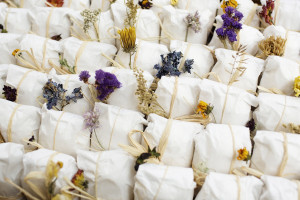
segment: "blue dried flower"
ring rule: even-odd
[[[71,94],[67,96],[66,97],[66,101],[68,104],[72,102],[72,101],[76,103],[78,99],[84,98],[83,97],[83,93],[82,95],[81,87],[77,87],[79,88],[75,88]]]
[[[191,73],[192,66],[194,63],[194,59],[187,59],[184,64],[183,72],[186,72]]]
[[[87,83],[89,78],[90,78],[90,75],[88,71],[82,71],[79,76],[80,81],[84,81],[82,82]]]

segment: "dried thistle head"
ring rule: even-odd
[[[271,55],[282,56],[284,53],[286,41],[287,40],[280,37],[270,36],[270,37],[263,41],[259,42],[259,47],[260,49],[266,57],[270,56]]]
[[[119,30],[118,33],[120,35],[120,39],[121,47],[122,47],[124,52],[129,53],[131,53],[135,51],[136,49],[136,34],[135,27],[131,27],[131,26],[128,28],[124,28],[123,30]]]
[[[135,26],[136,22],[137,10],[139,6],[134,4],[134,1],[132,0],[128,0],[126,4],[127,8],[127,14],[126,12],[127,17],[126,17],[124,22],[125,26],[129,26],[131,27]]]

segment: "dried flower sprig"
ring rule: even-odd
[[[296,125],[292,123],[288,123],[290,124],[283,124],[283,127],[289,129],[287,130],[291,133],[300,134],[300,125]]]
[[[87,71],[82,71],[79,76],[79,79],[85,83],[90,85],[94,87],[97,93],[97,99],[103,102],[104,102],[108,99],[110,94],[114,92],[114,90],[121,87],[121,83],[120,83],[115,75],[111,73],[103,71],[103,70],[100,69],[95,72],[95,83],[89,83],[88,81],[90,77],[89,72]]]
[[[1,23],[0,26],[0,32],[3,33],[8,33],[8,32]]]
[[[17,97],[17,91],[16,89],[9,86],[4,85],[3,89],[3,93],[1,94],[4,94],[5,99],[9,101],[15,102]]]
[[[170,4],[173,6],[177,6],[178,5],[178,1],[180,0],[170,0]]]
[[[59,35],[55,35],[50,38],[53,40],[60,41],[62,39],[61,34],[57,34]]]
[[[232,47],[235,41],[237,41],[237,35],[242,28],[242,24],[239,22],[242,20],[243,16],[243,14],[235,9],[235,8],[229,6],[225,8],[226,13],[221,16],[223,20],[223,24],[222,27],[217,29],[216,32],[219,38],[224,45],[225,48],[227,48],[226,40],[228,39]]]
[[[274,0],[267,0],[266,5],[263,5],[262,7],[262,11],[259,13],[260,17],[265,19],[265,22],[271,25],[273,24],[273,19],[272,15],[275,5],[275,4]]]
[[[206,162],[200,162],[198,165],[194,166],[193,167],[194,175],[194,179],[198,186],[202,187],[205,181],[206,177],[210,171],[210,170],[207,166]]]
[[[101,9],[93,10],[86,9],[80,13],[83,17],[84,18],[84,22],[83,31],[86,33],[88,33],[88,30],[93,26],[96,32],[96,35],[100,35],[99,34],[98,28],[96,23],[101,19],[97,16],[101,13]],[[100,42],[99,38],[98,37],[98,42]]]
[[[61,111],[64,107],[73,102],[75,102],[76,104],[77,100],[84,98],[83,97],[83,93],[82,95],[81,87],[75,88],[71,94],[70,95],[66,95],[67,90],[64,89],[62,84],[58,84],[50,79],[48,81],[43,88],[43,98],[46,100],[47,104],[47,109],[51,109],[54,108]]]
[[[300,76],[299,76],[295,78],[294,83],[294,88],[295,96],[298,97],[300,96]]]
[[[246,70],[246,68],[241,65],[245,64],[248,59],[243,57],[246,55],[246,46],[244,46],[240,45],[237,50],[235,55],[232,56],[234,60],[233,63],[229,63],[232,67],[231,71],[229,72],[230,74],[230,78],[228,84],[228,85],[232,85],[233,83],[237,82],[239,77],[243,76]]]
[[[81,188],[79,189],[86,190],[88,187],[88,182],[89,181],[85,180],[84,174],[84,171],[79,169],[78,170],[74,176],[72,177],[71,181],[75,186]]]
[[[59,53],[59,62],[61,66],[61,70],[62,69],[66,68],[65,69],[72,74],[76,74],[76,66],[71,66],[69,65],[67,60],[63,58],[63,54]]]
[[[46,177],[46,186],[48,193],[46,194],[48,194],[50,198],[48,199],[52,199],[51,198],[54,194],[55,187],[55,183],[58,177],[58,172],[59,172],[62,167],[63,169],[63,163],[60,161],[59,161],[56,163],[55,163],[52,161],[50,161],[47,166],[46,169],[45,175]]]
[[[238,6],[238,4],[236,0],[223,0],[222,4],[221,5],[221,9],[222,7],[224,14],[226,11],[224,10],[228,7],[237,8]]]
[[[210,113],[214,114],[212,112],[212,111],[214,107],[214,106],[211,105],[203,101],[199,101],[199,105],[198,103],[197,108],[196,114],[201,114],[203,118],[203,119],[207,119],[208,118]]]
[[[148,116],[149,114],[154,113],[161,116],[166,117],[167,115],[163,108],[160,105],[157,101],[157,96],[153,88],[148,88],[146,84],[147,82],[144,77],[143,72],[143,70],[138,69],[134,69],[134,73],[136,77],[137,81],[137,88],[136,93],[135,93],[139,101],[139,105],[138,106],[139,110],[144,114]]]
[[[126,3],[127,8],[126,13],[126,17],[124,21],[124,25],[127,27],[135,27],[136,22],[137,10],[139,6],[134,4],[134,0],[128,0]]]
[[[142,9],[150,9],[152,6],[153,5],[152,0],[139,0],[138,4],[139,4]]]
[[[48,4],[50,4],[54,7],[62,7],[64,4],[64,0],[47,0],[46,6],[48,7],[52,7]]]
[[[131,65],[131,63],[132,57],[136,50],[136,32],[135,27],[130,27],[128,28],[124,28],[123,30],[119,30],[118,33],[120,37],[120,43],[122,48],[124,52],[129,54],[130,56],[129,67],[132,68]]]
[[[200,18],[199,12],[197,10],[194,15],[190,14],[188,14],[184,20],[187,25],[187,29],[185,39],[186,42],[187,40],[189,29],[190,27],[195,33],[199,33],[201,29]]]
[[[283,56],[285,49],[286,42],[287,40],[280,37],[281,36],[275,37],[276,36],[271,36],[265,40],[260,41],[258,45],[260,50],[261,50],[264,57],[267,57],[271,55],[282,56]]]
[[[149,146],[148,147],[148,152],[144,153],[141,154],[137,159],[135,165],[135,167],[134,167],[137,172],[138,170],[140,165],[146,163],[145,160],[152,158],[156,158],[157,159],[159,158],[161,154],[160,153],[156,151],[156,147],[155,147],[151,150]]]
[[[154,69],[158,70],[157,74],[156,75],[157,78],[161,79],[162,76],[168,76],[166,75],[173,76],[178,76],[182,73],[186,72],[191,73],[192,66],[194,62],[194,60],[192,59],[186,59],[182,69],[179,69],[181,59],[183,56],[181,52],[172,51],[174,52],[168,53],[165,57],[163,54],[161,55],[162,65],[158,64],[157,63],[154,67]]]
[[[251,158],[251,154],[250,156],[249,152],[246,148],[245,146],[243,149],[240,149],[236,152],[238,152],[238,156],[237,159],[239,160],[248,162]]]

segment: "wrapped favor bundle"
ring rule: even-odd
[[[0,152],[1,150],[0,158],[1,162],[0,163],[0,199],[10,199],[14,198],[15,199],[20,198],[19,194],[19,190],[17,189],[7,182],[7,178],[8,179],[15,184],[19,186],[20,186],[21,182],[20,177],[22,173],[23,167],[23,161],[24,149],[23,145],[12,143],[3,143],[1,144],[0,145]]]
[[[278,176],[291,179],[300,179],[299,167],[300,161],[298,154],[299,150],[300,150],[299,145],[300,137],[298,134],[294,134],[281,132],[261,131],[257,131],[256,135],[254,138],[255,145],[251,161],[251,168],[255,169],[267,175]]]
[[[127,68],[132,69],[136,67],[150,73],[154,76],[155,75],[157,71],[154,69],[154,65],[161,62],[161,55],[165,55],[165,54],[169,53],[168,47],[162,44],[158,44],[151,42],[140,40],[138,39],[136,42],[137,47],[136,48],[136,52],[132,55],[131,62],[131,66],[129,65],[130,61],[130,56],[127,52],[126,54],[123,49],[120,49],[117,54],[115,60],[117,62],[125,68]]]
[[[15,103],[4,99],[0,99],[0,114],[1,112],[0,119],[0,132],[1,136],[5,142],[12,142],[20,144],[24,144],[25,148],[30,148],[26,141],[38,140],[38,134],[40,126],[40,109],[32,106],[28,106]]]
[[[21,35],[16,34],[4,33],[0,33],[0,46],[1,44],[0,52],[1,56],[0,63],[3,64],[16,64],[16,60],[13,54],[12,54],[15,50],[20,48],[19,43],[20,38],[21,40]]]
[[[149,114],[148,119],[149,123],[146,129],[144,134],[147,139],[149,144],[152,148],[156,147],[158,152],[160,153],[160,160],[163,164],[167,165],[185,167],[191,167],[193,157],[194,149],[194,138],[198,133],[203,131],[204,127],[198,123],[192,122],[188,122],[176,120],[168,119],[162,117],[155,114]]]
[[[181,67],[184,63],[186,59],[193,59],[194,61],[193,66],[191,70],[191,75],[187,73],[186,73],[181,76],[201,77],[206,74],[209,73],[214,64],[214,60],[213,49],[210,48],[212,47],[205,46],[201,44],[189,43],[177,40],[172,40],[170,43],[170,51],[178,51],[182,52],[183,56],[183,58],[181,61],[180,65]]]
[[[98,116],[97,120],[100,122],[99,127],[95,129],[93,136],[93,140],[92,147],[98,150],[109,150],[120,149],[119,144],[129,145],[128,133],[133,130],[137,130],[141,131],[143,130],[143,126],[147,124],[147,121],[143,117],[145,116],[141,113],[136,111],[129,110],[115,106],[110,105],[102,103],[96,103],[94,111]],[[139,142],[141,139],[140,135],[135,135],[133,139]]]
[[[186,168],[169,166],[150,164],[144,164],[140,166],[140,167],[135,177],[134,195],[134,199],[139,200],[148,200],[152,199],[161,200],[167,199],[178,200],[186,199],[184,200],[193,200],[194,190],[196,184],[193,180],[193,172],[191,168]]]
[[[51,38],[55,36],[59,36],[63,39],[70,37],[70,28],[71,24],[70,20],[68,16],[71,10],[67,8],[59,8],[35,7],[32,11],[34,14],[34,19],[32,23],[32,32],[40,36],[48,38]]]
[[[71,30],[71,36],[75,37],[81,40],[88,41],[96,41],[113,45],[115,45],[115,39],[113,36],[115,33],[114,28],[113,30],[114,23],[111,12],[110,11],[102,12],[100,12],[104,10],[98,11],[90,11],[87,10],[83,11],[76,11],[70,12],[70,19],[72,23]],[[86,15],[91,13],[92,12],[97,12],[98,15],[95,17],[96,22],[89,26],[85,26],[84,21],[87,19]]]
[[[81,10],[87,8],[89,8],[89,0],[66,0],[60,1],[42,0],[44,1],[36,0],[13,0],[15,3],[21,7],[27,8],[29,9],[33,9],[41,7],[53,7],[51,6],[58,7],[63,7],[70,8],[76,10]]]
[[[206,199],[213,200],[225,199],[236,200],[242,199],[253,200],[259,200],[263,185],[262,181],[252,176],[243,176],[241,177],[233,175],[222,174],[211,172],[206,178],[205,182],[201,190],[197,196],[195,200],[208,200]]]
[[[87,192],[94,197],[103,199],[112,200],[129,200],[133,199],[134,175],[135,175],[134,166],[135,162],[133,157],[121,150],[114,150],[110,151],[95,152],[87,151],[79,151],[77,156],[77,160],[78,168],[84,171],[85,177],[88,182]]]
[[[3,9],[0,14],[0,24],[2,24],[5,30],[9,33],[22,34],[26,34],[30,32],[32,27],[31,28],[31,23],[34,18],[30,10],[26,9],[10,8],[5,8],[7,9]]]
[[[202,12],[190,13],[186,10],[175,9],[174,7],[170,6],[165,6],[163,9],[162,16],[163,20],[161,30],[162,28],[161,34],[162,38],[167,38],[166,43],[164,39],[162,41],[169,46],[170,40],[179,40],[192,43],[202,44],[206,44],[208,35],[210,30],[212,26],[212,21],[211,23],[210,19],[212,15],[212,12],[208,10]],[[198,19],[195,26],[191,26],[190,24],[193,17]]]
[[[228,84],[230,83],[231,79],[234,75],[234,73],[239,72],[239,74],[243,74],[231,85],[245,90],[257,91],[256,90],[259,76],[263,70],[264,64],[264,60],[257,58],[253,56],[225,49],[215,49],[215,54],[218,61],[214,67],[213,66],[212,72],[216,74],[220,79],[223,83]],[[216,80],[214,76],[210,76],[210,79]]]
[[[72,67],[75,66],[75,72],[78,73],[85,70],[92,72],[96,71],[97,69],[106,67],[110,66],[110,60],[112,60],[117,50],[115,46],[109,44],[96,42],[82,41],[75,38],[71,37],[64,40],[62,44],[63,52],[63,58],[67,61],[68,65]],[[109,60],[106,58],[108,56]]]
[[[294,84],[295,78],[299,76],[300,74],[300,64],[291,60],[282,57],[276,56],[269,56],[266,60],[265,69],[263,73],[262,78],[260,82],[260,86],[266,89],[275,91],[277,90],[281,91],[284,95],[294,96],[295,93],[294,88]],[[263,92],[263,90],[260,91]]]
[[[258,104],[257,97],[239,88],[232,86],[205,79],[200,83],[200,90],[199,101],[203,101],[207,104],[209,104],[214,107],[212,111],[213,117],[212,122],[223,124],[240,125],[245,126],[247,122],[251,119],[251,106],[256,107]]]
[[[158,96],[157,101],[167,114],[171,118],[181,117],[185,115],[190,115],[195,114],[195,110],[198,104],[198,98],[200,94],[200,87],[202,80],[198,78],[178,77],[169,77],[163,76],[159,82],[158,81],[158,86],[155,92],[156,95]]]
[[[53,150],[67,154],[76,157],[76,152],[81,149],[88,150],[90,137],[88,129],[85,129],[85,124],[84,119],[82,116],[62,111],[48,110],[44,104],[41,113],[41,126],[40,126],[38,143],[42,145],[44,148]]]
[[[282,95],[265,93],[260,93],[258,97],[259,105],[258,109],[254,110],[254,119],[256,119],[257,126],[258,130],[281,131],[293,132],[290,129],[291,126],[299,126],[300,124],[299,111],[300,113],[300,99],[295,97],[286,96]]]
[[[292,181],[284,178],[271,176],[262,176],[261,179],[262,180],[264,184],[260,199],[261,200],[270,200],[268,199],[277,200],[281,200],[286,199],[293,200],[297,200],[299,199],[300,191],[300,182],[295,180],[296,181]]]
[[[17,61],[18,65],[38,71],[44,72],[48,72],[51,66],[50,67],[49,61],[50,61],[55,64],[58,65],[60,59],[59,55],[62,51],[60,43],[57,41],[49,39],[39,36],[31,34],[26,34],[28,35],[24,35],[24,36],[20,42],[18,50],[21,50],[16,52]]]
[[[68,185],[65,179],[71,181],[74,176],[78,170],[75,159],[71,156],[50,150],[44,149],[40,149],[35,151],[25,154],[23,158],[23,165],[24,169],[21,178],[21,187],[27,192],[26,195],[28,197],[34,196],[38,199],[42,199],[46,197],[50,196],[54,197],[59,194],[64,187]]]
[[[219,124],[208,124],[205,130],[200,132],[201,133],[195,136],[195,151],[193,161],[193,168],[197,168],[202,165],[204,165],[211,171],[222,173],[233,173],[233,169],[239,168],[243,166],[249,166],[250,162],[250,156],[252,147],[250,137],[249,129],[245,127],[241,126],[235,126]]]

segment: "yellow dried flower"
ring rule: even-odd
[[[295,96],[298,97],[299,97],[300,93],[300,76],[299,76],[295,78],[294,84],[294,88]]]
[[[78,170],[76,174],[73,177],[71,181],[73,184],[83,190],[86,190],[88,187],[88,181],[85,180],[84,174],[83,170]]]
[[[198,105],[197,104],[197,109],[196,113],[199,114],[201,114],[204,119],[206,119],[212,111],[213,110],[213,106],[210,105],[203,101],[200,101]]]
[[[225,14],[225,9],[229,6],[235,8],[239,5],[238,4],[236,0],[223,0],[223,4],[222,2],[221,7],[223,10]]]
[[[60,162],[54,163],[53,161],[49,161],[51,162],[47,165],[46,172],[46,174],[47,180],[52,181],[53,178],[57,178],[58,177],[58,173],[61,168],[63,167],[63,163],[59,161]]]
[[[12,53],[13,57],[14,56],[21,50],[19,49],[15,49]]]
[[[178,0],[170,0],[171,5],[173,6],[177,6],[178,4]]]
[[[122,47],[124,52],[129,53],[131,53],[135,51],[136,47],[136,32],[135,27],[131,27],[127,28],[122,29],[124,30],[119,30],[118,33],[120,35],[120,39],[121,47]]]
[[[68,194],[59,194],[55,195],[52,199],[51,197],[51,200],[72,200],[72,198],[73,200],[72,195]]]
[[[264,56],[267,57],[271,55],[282,56],[283,56],[285,48],[286,41],[287,40],[280,37],[271,36],[265,40],[260,41],[258,45]]]
[[[249,158],[251,158],[247,149],[246,148],[245,146],[243,149],[239,149],[238,152],[239,154],[237,158],[238,160],[247,161],[251,159]]]

